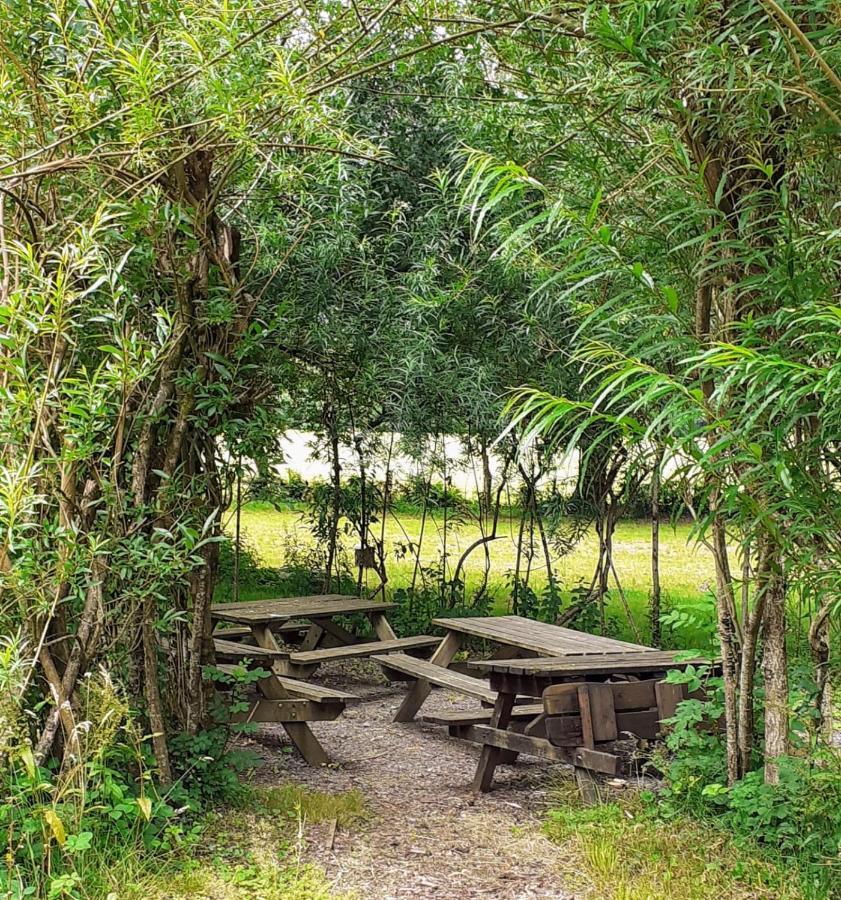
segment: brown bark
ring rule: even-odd
[[[764,587],[765,597],[765,607],[763,621],[763,672],[765,688],[765,781],[769,784],[776,784],[779,780],[779,758],[788,754],[789,742],[789,716],[786,637],[785,584],[780,556],[776,553],[770,557],[766,583]]]
[[[827,595],[822,601],[811,623],[809,631],[809,642],[814,668],[817,688],[816,705],[818,716],[818,734],[824,737],[827,741],[831,740],[833,728],[833,717],[832,694],[829,668],[830,660],[830,646],[829,633],[830,611],[835,603],[835,595]]]
[[[660,544],[660,502],[661,468],[664,454],[662,449],[658,449],[655,456],[651,479],[651,522],[652,536],[651,565],[652,585],[650,609],[651,641],[653,646],[657,647],[661,646],[661,593],[659,556]]]
[[[141,634],[144,665],[144,688],[154,753],[158,769],[159,781],[165,786],[171,784],[172,778],[168,749],[166,725],[158,680],[158,654],[155,624],[157,617],[156,600],[154,595],[150,594],[143,600]]]
[[[728,602],[728,594],[732,599],[732,579],[730,571],[725,528],[720,514],[716,512],[713,524],[713,554],[715,563],[717,588],[716,598],[717,624],[722,656],[722,667],[724,686],[726,755],[728,784],[734,784],[741,775],[739,762],[737,689],[740,673],[736,629],[732,614],[732,603]]]

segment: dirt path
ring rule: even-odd
[[[527,900],[533,898],[565,900],[574,896],[562,888],[557,849],[539,832],[540,813],[559,767],[521,756],[516,766],[498,768],[495,791],[475,799],[469,789],[479,753],[477,746],[448,737],[446,729],[417,722],[405,726],[390,721],[407,688],[402,684],[388,685],[372,663],[337,665],[318,680],[359,694],[364,700],[333,723],[314,723],[314,730],[336,763],[328,768],[310,769],[299,758],[281,751],[286,738],[278,726],[264,726],[273,733],[260,741],[266,764],[258,771],[257,782],[267,786],[294,780],[312,789],[337,792],[356,788],[364,794],[375,816],[370,823],[349,832],[337,831],[332,850],[326,828],[310,836],[308,855],[324,868],[338,892],[349,892],[367,900],[391,900],[396,898]],[[436,688],[424,708],[447,709],[475,706],[475,702]]]

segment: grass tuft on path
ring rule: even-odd
[[[207,814],[195,831],[195,836],[186,848],[183,844],[168,857],[151,859],[130,858],[121,860],[103,881],[101,897],[112,896],[125,900],[249,900],[256,897],[269,900],[351,900],[350,895],[335,892],[322,869],[303,860],[306,847],[308,826],[335,820],[339,828],[348,829],[370,817],[364,796],[356,790],[337,794],[312,790],[290,783],[276,788],[255,788],[240,806]]]

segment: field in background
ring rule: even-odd
[[[698,601],[707,596],[715,580],[709,551],[692,543],[689,524],[661,526],[661,579],[665,607]],[[295,554],[314,546],[314,540],[301,511],[293,509],[279,511],[268,505],[251,503],[243,508],[241,518],[242,538],[256,551],[264,565],[280,568]],[[634,617],[642,634],[647,634],[647,607],[651,584],[650,566],[651,536],[649,523],[621,522],[614,540],[616,568]],[[387,561],[388,593],[410,585],[415,565],[413,555],[398,558],[398,546],[419,541],[421,515],[407,512],[388,517],[384,540],[389,552]],[[510,604],[510,576],[515,567],[517,518],[509,513],[502,515],[499,532],[503,536],[489,546],[491,564],[489,588],[497,614],[508,611]],[[598,555],[598,541],[591,530],[573,551],[557,562],[555,574],[563,590],[567,593],[582,584],[589,586]],[[451,578],[461,553],[481,535],[475,524],[468,523],[449,529],[447,550],[448,574]],[[439,567],[442,551],[442,517],[428,517],[421,556],[422,567]],[[468,591],[480,584],[485,563],[482,548],[468,556],[465,569]],[[630,636],[631,631],[617,591],[612,583],[609,609],[621,634]],[[538,591],[547,583],[542,558],[535,558],[530,585]],[[367,576],[367,585],[373,589],[380,581],[372,571]],[[355,538],[345,536],[343,546],[351,552],[356,543]],[[233,516],[226,516],[226,531],[233,533]]]

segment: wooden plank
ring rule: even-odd
[[[647,672],[654,673],[673,668],[683,668],[688,665],[704,663],[704,659],[698,658],[677,662],[675,658],[678,653],[657,651],[644,653],[607,654],[573,657],[568,656],[528,659],[494,660],[482,660],[472,661],[468,664],[470,668],[507,674],[522,675],[539,675],[556,678],[600,674],[609,675],[614,674]]]
[[[431,686],[429,681],[423,678],[418,678],[408,691],[406,696],[395,714],[393,722],[407,722],[412,721],[431,691]],[[448,632],[443,639],[429,661],[429,663],[445,669],[452,661],[459,649],[462,637],[456,632]]]
[[[609,652],[657,652],[652,648],[574,630],[517,616],[496,616],[488,617],[436,618],[433,623],[447,629],[548,655],[574,655],[597,654]]]
[[[470,710],[455,710],[425,714],[421,716],[422,721],[434,724],[449,725],[461,725],[482,724],[490,722],[492,715],[492,708],[475,708]],[[543,711],[542,704],[523,704],[513,706],[511,713],[511,719],[532,719],[541,715]]]
[[[614,700],[614,706],[617,712],[626,710],[651,708],[656,705],[655,686],[658,682],[650,681],[624,682],[611,683]]]
[[[627,732],[636,737],[651,740],[657,738],[660,732],[659,716],[657,710],[654,708],[649,710],[627,711],[616,714],[616,723],[619,733]]]
[[[251,628],[247,626],[230,627],[216,628],[213,633],[213,638],[218,638],[238,640],[243,639],[248,640],[253,637]],[[305,622],[300,622],[290,621],[276,624],[272,628],[273,632],[283,635],[301,634],[309,628],[309,624]]]
[[[251,701],[249,710],[231,715],[231,723],[280,723],[302,721],[331,721],[337,718],[345,708],[344,703],[335,703],[323,704],[304,699],[272,700],[256,698]]]
[[[399,653],[385,655],[374,655],[369,657],[386,668],[391,668],[432,684],[450,689],[491,703],[495,702],[497,694],[490,689],[486,681],[454,672],[432,662]]]
[[[437,646],[441,640],[438,636],[420,636],[355,644],[340,647],[320,649],[307,652],[292,652],[289,658],[294,663],[303,665],[312,664],[320,664],[324,662],[343,659],[366,657],[376,654],[402,650]]]
[[[593,750],[595,745],[591,710],[589,685],[583,684],[577,687],[582,739],[580,743]]]
[[[572,752],[572,760],[574,765],[613,776],[620,774],[621,768],[621,761],[617,755],[602,751],[579,747]]]
[[[579,686],[579,694],[585,690],[588,698],[588,713],[593,742],[604,742],[616,740],[617,736],[617,723],[612,691],[613,685],[605,684],[588,684]],[[586,715],[582,704],[582,718]],[[591,746],[586,740],[584,746]]]
[[[545,711],[548,715],[559,715],[575,713],[579,711],[578,692],[578,685],[575,683],[554,685],[547,688],[543,693],[543,703]]]
[[[563,716],[546,716],[546,731],[548,739],[552,745],[560,747],[574,747],[581,746],[584,742],[581,715],[567,715]]]
[[[678,704],[687,698],[687,686],[683,684],[672,684],[661,681],[654,684],[655,692],[655,702],[660,720],[672,718],[676,713]]]
[[[321,617],[330,617],[357,612],[381,612],[393,608],[395,604],[361,598],[336,595],[326,595],[270,600],[264,600],[233,604],[213,604],[211,608],[212,619],[247,624],[280,622],[298,618],[311,619]]]
[[[560,762],[568,761],[570,755],[559,747],[555,747],[546,739],[531,736],[513,731],[478,724],[469,726],[457,727],[459,737],[492,747],[510,750]]]
[[[361,702],[361,698],[355,695],[309,682],[285,676],[279,676],[274,674],[269,678],[260,681],[272,681],[284,691],[283,696],[277,691],[272,691],[279,696],[270,699],[287,699],[293,696],[315,702],[330,703],[344,703],[349,705]],[[215,667],[230,674],[234,671],[235,665],[220,664]]]
[[[285,650],[274,650],[214,637],[214,650],[217,656],[227,658],[261,660],[283,659],[289,657],[289,652]]]
[[[352,705],[362,701],[359,696],[309,682],[283,676],[274,676],[277,680],[291,696],[305,699],[320,703],[339,703],[347,705]]]

